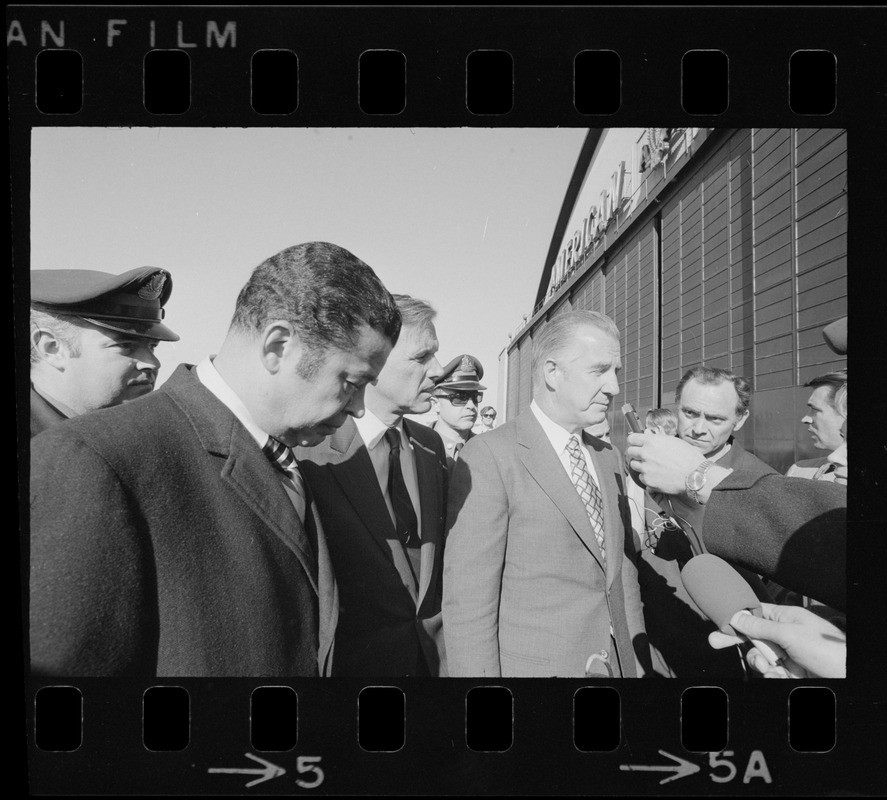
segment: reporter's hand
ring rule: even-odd
[[[748,664],[766,677],[806,677],[839,678],[846,677],[846,636],[840,629],[806,609],[796,606],[785,606],[762,603],[762,618],[738,612],[729,622],[736,630],[750,638],[768,640],[782,646],[789,657],[782,675],[779,668],[772,667],[755,647],[747,655]],[[717,631],[709,635],[709,643],[715,650],[741,643],[744,639]]]
[[[654,491],[670,495],[677,495],[684,492],[686,477],[705,459],[701,450],[674,437],[645,432],[643,433],[630,433],[627,438],[626,458],[631,468],[638,473],[645,485]]]

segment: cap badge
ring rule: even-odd
[[[159,298],[162,293],[166,280],[166,276],[162,273],[155,273],[140,286],[137,293],[140,298],[148,300],[155,300]]]
[[[464,355],[461,361],[459,371],[465,373],[474,373],[475,371],[474,364],[472,360],[469,355]]]

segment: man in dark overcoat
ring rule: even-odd
[[[161,389],[136,401],[78,417],[32,438],[30,541],[30,652],[32,673],[52,676],[287,677],[330,674],[339,600],[323,530],[290,448],[318,444],[352,416],[362,416],[365,385],[375,380],[400,332],[400,315],[391,296],[368,266],[340,246],[316,242],[290,247],[259,265],[238,296],[233,320],[220,352],[196,366],[181,365]]]

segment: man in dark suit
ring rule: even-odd
[[[717,463],[699,472],[706,458],[698,448],[675,438],[646,434],[629,434],[626,455],[631,467],[650,490],[669,496],[702,537],[709,552],[781,584],[785,588],[813,598],[840,611],[846,611],[846,579],[847,493],[844,485],[737,469],[733,472]],[[829,347],[838,355],[847,355],[847,317],[839,318],[821,331]]]
[[[582,432],[602,420],[619,388],[617,374],[621,366],[619,332],[609,317],[593,312],[570,312],[556,317],[533,338],[533,404],[515,419],[465,445],[453,473],[447,512],[449,529],[445,553],[443,616],[450,675],[472,677],[636,677],[636,653],[646,647],[637,579],[620,458],[612,446]]]
[[[172,280],[168,271],[143,266],[118,275],[92,270],[36,270],[31,272],[30,333],[30,433],[32,437],[52,426],[72,417],[139,398],[153,390],[160,363],[154,351],[160,341],[176,341],[180,338],[163,323],[164,307],[172,292]]]
[[[664,522],[671,510],[659,503],[629,478],[628,494],[638,511],[636,546],[639,554],[638,569],[645,623],[652,656],[651,672],[668,677],[742,679],[745,675],[741,654],[734,650],[712,650],[708,644],[708,634],[716,629],[685,590],[680,571],[693,555],[687,536],[674,525]],[[674,406],[677,410],[677,437],[702,453],[705,460],[697,467],[702,476],[712,465],[762,475],[776,473],[771,467],[743,448],[732,434],[741,429],[750,415],[752,388],[749,380],[727,369],[700,365],[686,371],[676,385]],[[739,568],[743,576],[761,599],[768,601],[773,598],[758,576]]]
[[[324,443],[309,450],[299,448],[298,455],[326,532],[340,595],[340,610],[333,675],[369,677],[434,676],[446,674],[440,615],[441,576],[447,480],[446,459],[440,437],[426,426],[404,419],[404,415],[427,412],[436,379],[441,373],[432,307],[406,295],[394,295],[403,319],[402,333],[375,385],[366,388],[366,415],[347,422]]]
[[[330,674],[338,600],[324,534],[289,447],[317,445],[350,417],[362,415],[365,386],[377,377],[400,330],[400,316],[391,297],[368,266],[341,247],[315,242],[288,248],[257,267],[239,295],[230,329],[218,355],[194,367],[182,364],[161,389],[138,401],[88,414],[32,438],[30,542],[30,645],[32,671],[39,675],[212,677],[221,676],[297,677]]]

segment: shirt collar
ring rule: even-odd
[[[444,440],[452,442],[452,443],[465,442],[465,439],[456,431],[447,425],[437,421],[432,427]]]
[[[212,362],[212,356],[207,356],[196,368],[196,374],[201,383],[219,399],[235,416],[260,446],[264,447],[270,436],[258,426],[247,408],[238,396],[224,380],[217,370]]]
[[[555,422],[542,411],[534,399],[530,407],[532,412],[542,427],[547,437],[558,454],[561,454],[566,448],[571,437],[575,435],[581,445],[583,443],[581,433],[572,434]]]
[[[827,456],[828,461],[838,466],[848,466],[847,453],[847,443],[844,442]]]
[[[373,450],[384,437],[389,427],[393,427],[399,431],[402,444],[409,446],[404,433],[402,417],[394,426],[387,426],[374,414],[369,409],[365,409],[364,417],[354,418],[355,423],[363,441],[369,450]]]
[[[717,461],[724,457],[731,450],[732,446],[732,436],[721,448],[718,452],[710,456],[706,456],[706,459],[712,461]]]

